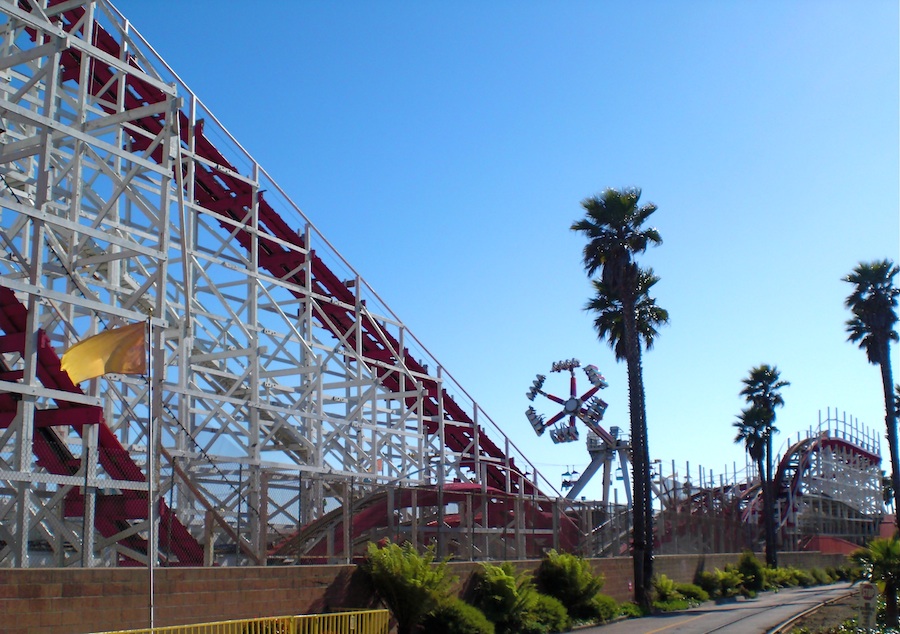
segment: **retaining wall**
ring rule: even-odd
[[[371,587],[355,566],[325,566],[182,568],[164,568],[154,570],[154,609],[156,626],[161,626],[290,614],[317,613],[342,608],[377,608]],[[149,571],[136,568],[42,569],[0,569],[0,631],[4,634],[84,634],[109,630],[147,627],[149,623]],[[679,581],[691,581],[697,569],[711,570],[737,561],[738,555],[668,555],[655,557],[655,572]],[[632,562],[629,558],[591,559],[592,568],[606,577],[604,592],[622,602],[631,598]],[[806,568],[836,566],[846,561],[843,556],[814,553],[779,553],[779,564]],[[460,576],[460,589],[479,564],[470,562],[450,563],[453,574]],[[539,561],[514,562],[522,569],[535,569]]]

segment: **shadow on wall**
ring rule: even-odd
[[[351,567],[347,566],[338,573],[320,598],[311,605],[310,613],[324,613],[349,609],[373,609],[385,607],[378,598],[373,585],[368,575],[357,566]]]

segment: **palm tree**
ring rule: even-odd
[[[644,252],[648,246],[661,244],[662,240],[656,229],[642,226],[657,208],[654,204],[639,205],[641,189],[634,188],[622,190],[607,189],[602,194],[588,198],[581,203],[587,215],[571,224],[571,230],[584,234],[588,241],[583,250],[583,261],[588,277],[592,278],[599,269],[602,287],[610,300],[621,304],[622,354],[627,364],[633,471],[634,560],[635,598],[640,606],[649,607],[653,570],[652,553],[653,539],[645,401],[642,377],[640,339],[637,308],[640,291],[641,271],[634,259],[635,255]]]
[[[858,549],[850,554],[850,558],[861,566],[863,577],[879,584],[885,597],[885,625],[889,628],[900,628],[900,619],[898,619],[898,605],[897,594],[900,587],[900,540],[895,536],[891,538],[874,538],[867,547]]]
[[[750,407],[743,411],[735,425],[740,430],[734,442],[744,441],[746,448],[752,459],[756,460],[762,484],[766,551],[766,564],[773,567],[777,566],[777,553],[775,531],[772,449],[772,437],[778,430],[773,426],[776,417],[775,408],[785,405],[779,390],[790,385],[787,381],[780,380],[780,373],[775,366],[764,364],[751,369],[749,376],[742,380],[744,387],[740,392]],[[764,460],[754,457],[761,453]]]
[[[895,512],[900,512],[900,461],[898,457],[897,432],[897,409],[894,403],[892,371],[890,361],[890,342],[899,340],[894,327],[898,320],[896,310],[900,291],[892,283],[899,269],[889,259],[867,263],[859,263],[844,280],[854,285],[853,292],[845,299],[845,306],[851,310],[853,317],[845,323],[849,341],[858,344],[866,353],[869,362],[880,366],[885,404],[885,421],[892,468],[892,482]]]
[[[752,406],[741,411],[733,425],[739,430],[734,440],[736,444],[743,442],[748,455],[757,467],[757,471],[760,476],[761,489],[763,496],[763,514],[766,543],[767,565],[769,562],[770,542],[769,519],[770,515],[769,490],[767,483],[765,466],[768,446],[772,434],[777,433],[777,429],[767,423],[767,417],[763,411],[758,408]]]
[[[624,324],[622,302],[612,295],[609,288],[600,280],[592,280],[595,296],[585,306],[585,310],[595,313],[594,326],[601,340],[605,339],[618,360],[626,360]],[[656,304],[655,299],[649,296],[649,289],[661,279],[650,269],[639,271],[639,286],[636,307],[636,325],[646,350],[651,350],[658,333],[657,327],[668,323],[668,312]]]

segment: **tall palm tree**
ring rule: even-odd
[[[739,430],[736,442],[744,441],[751,458],[757,461],[763,493],[763,514],[766,549],[766,563],[773,567],[777,566],[777,550],[775,530],[773,476],[773,460],[772,437],[778,430],[773,426],[776,417],[775,409],[785,404],[779,390],[791,384],[780,379],[780,373],[775,366],[764,364],[751,369],[748,377],[742,380],[744,387],[740,392],[750,407],[743,411],[735,425]],[[760,452],[764,460],[755,458]]]
[[[866,353],[869,362],[880,366],[885,404],[885,421],[892,468],[891,480],[894,493],[894,512],[900,512],[900,461],[898,457],[897,428],[897,409],[894,402],[892,373],[890,361],[890,342],[899,340],[894,327],[898,320],[896,310],[900,291],[892,283],[899,269],[889,259],[867,263],[861,263],[843,280],[854,285],[853,292],[845,299],[845,306],[851,310],[853,317],[845,323],[849,341],[858,344]]]
[[[653,565],[652,558],[653,537],[645,401],[642,377],[640,337],[637,311],[641,272],[634,258],[652,245],[662,244],[658,230],[643,225],[657,208],[654,204],[639,205],[640,188],[620,190],[608,189],[599,195],[585,199],[581,204],[586,213],[585,217],[572,223],[571,229],[584,235],[588,241],[583,250],[583,261],[588,277],[592,278],[599,269],[601,283],[610,300],[621,303],[623,355],[627,364],[633,471],[634,560],[635,598],[639,605],[649,608]]]
[[[885,625],[889,628],[900,628],[900,618],[898,618],[898,590],[900,590],[900,540],[895,536],[890,538],[875,538],[864,548],[857,549],[850,554],[850,558],[862,567],[862,577],[879,584],[882,589],[885,599]]]
[[[763,516],[766,547],[766,554],[767,564],[772,565],[770,561],[770,552],[775,552],[770,546],[772,531],[768,528],[772,523],[769,519],[772,515],[771,510],[774,505],[770,505],[770,489],[766,475],[767,450],[770,445],[771,436],[778,431],[775,427],[769,424],[767,414],[758,408],[752,406],[742,410],[733,424],[738,430],[734,440],[736,444],[743,442],[747,453],[756,466],[760,479],[760,488],[763,498]]]

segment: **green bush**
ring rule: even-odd
[[[695,576],[694,583],[707,593],[709,597],[714,598],[720,596],[720,587],[719,578],[715,571],[699,571]]]
[[[761,561],[750,551],[744,551],[738,561],[737,569],[743,577],[743,587],[752,593],[758,593],[766,588],[765,572],[765,567]]]
[[[834,580],[826,571],[819,568],[812,568],[809,572],[812,577],[817,585],[828,585],[834,582]]]
[[[680,600],[684,598],[676,589],[676,583],[663,574],[654,577],[652,583],[655,594],[655,601],[662,602],[666,602],[676,600]]]
[[[789,585],[793,586],[808,587],[816,585],[816,580],[809,572],[790,566],[783,569],[789,581]]]
[[[763,571],[764,581],[766,588],[775,589],[786,587],[784,576],[780,568],[771,568],[767,566]]]
[[[728,598],[737,596],[743,590],[743,577],[737,569],[731,566],[726,565],[724,570],[715,569],[718,585],[718,592],[719,596]]]
[[[709,593],[697,585],[685,583],[677,583],[663,574],[654,577],[653,584],[655,597],[652,604],[654,608],[664,611],[682,610],[705,601],[709,600]],[[720,581],[713,572],[711,583],[714,587],[719,587]]]
[[[598,592],[591,601],[591,608],[595,618],[602,622],[606,622],[615,618],[621,611],[617,602],[612,597]]]
[[[431,612],[422,619],[422,628],[431,634],[495,634],[495,627],[479,609],[457,598],[451,598],[442,602]]]
[[[835,567],[826,567],[825,570],[826,574],[831,578],[833,582],[840,581],[850,581],[854,580],[853,574],[855,568],[851,565],[842,565]]]
[[[571,554],[551,550],[544,557],[535,574],[535,583],[540,592],[554,597],[561,601],[573,619],[590,619],[599,618],[593,600],[602,588],[604,581],[603,575],[595,575],[586,560]]]
[[[697,585],[690,583],[676,583],[676,590],[686,599],[692,602],[701,603],[708,601],[710,597],[709,593]]]
[[[796,578],[790,569],[782,567],[772,568],[764,568],[764,575],[765,583],[767,588],[780,588],[796,586],[797,582]]]
[[[652,605],[654,609],[664,612],[679,611],[692,607],[690,602],[683,598],[681,599],[674,599],[666,601],[653,601]]]
[[[640,618],[646,615],[640,606],[631,602],[627,602],[619,605],[619,609],[618,614],[628,618]]]
[[[456,579],[448,574],[446,560],[434,565],[435,555],[433,547],[421,555],[407,542],[402,547],[391,543],[380,546],[374,543],[368,543],[366,558],[361,566],[371,579],[377,593],[388,607],[397,622],[397,634],[411,634],[423,618],[449,596],[449,589]]]
[[[844,581],[854,581],[859,579],[859,568],[851,564],[840,565],[835,569],[836,573],[834,576],[837,580]]]
[[[528,624],[529,615],[536,604],[538,595],[530,576],[525,573],[518,573],[510,563],[503,563],[499,566],[488,563],[483,563],[476,579],[473,603],[494,624],[497,634],[514,634],[524,631]]]
[[[522,634],[539,634],[565,632],[571,630],[571,621],[565,606],[557,599],[548,595],[538,593],[534,604],[529,610],[526,619],[534,627],[526,627]]]

